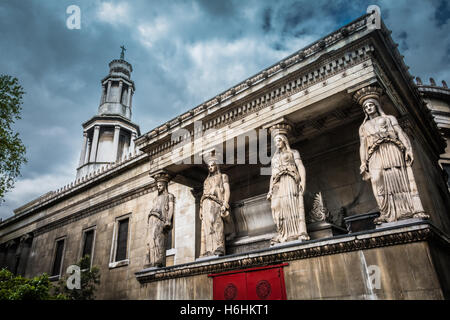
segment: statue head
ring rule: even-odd
[[[274,136],[274,139],[275,145],[278,151],[285,149],[285,148],[288,149],[290,148],[288,140],[286,135],[279,133]]]
[[[287,121],[283,121],[281,122],[276,124],[271,127],[270,127],[269,131],[272,137],[277,150],[277,152],[286,149],[290,150],[289,142],[287,137],[289,133],[293,130],[293,125],[292,125]]]
[[[160,194],[167,190],[167,182],[163,181],[157,181],[156,186],[159,194]]]
[[[213,174],[217,172],[219,172],[218,160],[214,157],[210,157],[207,159],[207,163],[208,169],[209,174]]]
[[[363,102],[362,106],[364,111],[366,115],[371,116],[373,116],[377,114],[381,114],[379,110],[380,110],[380,104],[378,100],[373,98],[369,98]]]
[[[364,122],[370,117],[378,115],[385,115],[381,107],[380,98],[383,92],[381,88],[374,86],[369,86],[361,89],[356,92],[353,96],[354,101],[361,105],[365,114],[365,118]]]
[[[156,187],[158,191],[159,195],[160,194],[164,192],[167,191],[168,183],[170,181],[170,177],[169,173],[163,170],[159,171],[153,175],[152,176],[156,182]]]
[[[214,148],[213,150],[207,151],[204,155],[204,160],[207,165],[209,175],[214,174],[218,172],[220,172],[219,165],[219,155]]]

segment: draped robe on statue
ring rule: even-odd
[[[218,255],[223,255],[225,251],[224,221],[221,215],[221,207],[224,202],[225,191],[224,187],[224,183],[228,183],[228,176],[219,172],[216,174],[208,176],[204,182],[204,186],[203,195],[200,201],[200,212],[202,227],[201,256]]]
[[[303,196],[300,192],[300,176],[295,162],[295,158],[301,159],[297,150],[286,150],[281,152],[277,152],[272,159],[272,191],[271,206],[273,218],[275,222],[278,235],[271,242],[282,242],[294,240],[298,240],[301,235],[307,236]]]
[[[165,227],[168,222],[171,226],[171,221],[168,221],[169,211],[169,202],[174,202],[174,196],[171,194],[166,192],[157,196],[154,207],[150,212],[148,219],[148,233],[147,237],[148,253],[148,264],[151,266],[165,266],[166,250],[166,243],[170,228]]]
[[[405,153],[406,147],[400,140],[397,133],[394,129],[394,125],[398,125],[395,117],[386,115],[381,115],[373,119],[365,121],[360,129],[361,142],[365,145],[366,157],[366,164],[370,177],[374,195],[380,210],[380,219],[389,222],[410,217],[414,214],[414,205],[411,193],[410,180],[415,181],[410,170],[409,171],[405,159]]]

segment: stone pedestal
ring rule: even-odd
[[[154,271],[160,269],[160,267],[156,267],[149,264],[148,264],[144,265],[142,272],[143,271],[147,272]]]
[[[239,237],[227,242],[227,250],[228,254],[234,254],[243,253],[255,250],[265,249],[270,247],[270,241],[275,235],[275,233],[270,233],[257,236],[247,236]]]
[[[410,219],[401,220],[397,221],[388,223],[382,223],[378,225],[376,225],[375,229],[383,229],[387,228],[398,227],[414,223],[419,223],[424,221],[422,219],[412,218]]]
[[[359,214],[346,217],[344,219],[348,232],[351,233],[375,229],[375,225],[374,220],[375,218],[379,217],[380,213],[378,212],[373,212],[371,213]]]
[[[140,283],[138,295],[140,299],[154,299],[165,300],[176,299],[191,300],[212,300],[214,288],[212,277],[220,273],[252,272],[261,267],[276,267],[283,264],[287,300],[318,299],[401,299],[444,299],[448,284],[445,279],[438,277],[448,271],[448,261],[444,261],[443,250],[448,251],[449,238],[425,220],[382,230],[375,229],[357,234],[342,235],[336,238],[304,242],[296,241],[288,242],[267,248],[244,253],[197,260],[193,262],[156,269],[146,269],[135,272],[136,280]],[[378,266],[381,276],[378,285],[374,286],[369,274],[372,266]],[[437,252],[435,256],[431,256],[430,252],[439,241],[442,252]],[[413,274],[415,277],[405,277],[404,274]],[[435,265],[441,260],[440,269]]]
[[[347,230],[336,225],[326,222],[313,222],[315,223],[308,224],[307,227],[308,233],[310,236],[311,240],[321,239],[326,238],[330,238],[337,235],[346,234]]]
[[[200,257],[195,259],[195,262],[199,262],[213,260],[218,258],[222,256],[216,255],[209,255],[211,256],[206,256]]]

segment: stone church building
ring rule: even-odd
[[[101,99],[97,114],[83,124],[82,146],[75,181],[55,191],[51,191],[15,210],[12,217],[0,222],[0,266],[27,277],[48,273],[54,281],[67,274],[66,269],[85,255],[91,256],[91,265],[100,267],[101,282],[96,293],[96,299],[443,299],[450,297],[450,196],[447,181],[450,171],[450,150],[447,143],[450,127],[450,92],[445,82],[427,84],[411,76],[401,54],[378,13],[368,13],[199,105],[144,134],[132,119],[134,85],[131,65],[124,57],[110,62],[108,75],[102,80]],[[283,129],[288,140],[283,142],[299,154],[296,159],[304,165],[302,207],[308,238],[272,243],[285,218],[275,221],[277,210],[268,194],[274,182],[273,128]],[[221,173],[230,192],[224,207],[230,214],[223,220],[224,254],[203,255],[204,237],[200,216],[209,169],[202,156],[215,149]],[[150,215],[160,192],[155,179],[157,173],[168,176],[168,191],[173,197],[172,228],[165,233],[163,266],[148,266],[151,222]],[[381,151],[394,144],[406,165],[386,166]],[[400,204],[410,203],[411,215],[385,218],[387,212]],[[371,100],[379,110],[379,118],[372,118],[366,102]],[[388,172],[403,171],[401,180],[388,178]],[[374,127],[381,138],[373,143],[371,132]],[[392,189],[407,188],[398,199]],[[375,157],[384,164],[381,169],[374,164]],[[395,139],[394,131],[407,138]]]

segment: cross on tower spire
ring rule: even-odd
[[[124,60],[124,56],[126,49],[124,46],[125,45],[120,46],[121,50],[122,49],[120,57],[121,60]]]

